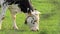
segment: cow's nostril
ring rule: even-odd
[[[39,31],[38,28],[37,31]]]
[[[33,27],[32,29],[31,27],[31,31],[39,31],[39,29]]]
[[[33,31],[40,31],[38,29],[36,30],[30,30]]]

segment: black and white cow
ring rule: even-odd
[[[30,28],[30,29],[34,31],[39,30],[39,14],[41,13],[33,8],[31,3],[30,0],[0,0],[1,9],[0,18],[0,28],[1,30],[2,22],[2,21],[4,18],[5,13],[7,8],[9,8],[9,10],[10,10],[13,21],[13,25],[14,29],[18,29],[17,25],[16,24],[16,13],[20,12],[20,10],[27,15],[26,16],[25,24],[28,24]]]

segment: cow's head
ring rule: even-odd
[[[36,31],[39,30],[39,14],[41,14],[39,11],[35,10],[30,13],[28,15],[25,23],[29,25],[29,26],[32,31]]]

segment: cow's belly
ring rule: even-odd
[[[12,4],[14,5],[9,5],[9,7],[8,7],[11,13],[13,13],[13,14],[18,12],[19,14],[21,12],[20,7],[19,9],[18,5],[14,4],[16,5]]]

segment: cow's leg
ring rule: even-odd
[[[13,23],[13,27],[14,29],[18,29],[17,25],[16,24],[16,14],[11,14]]]
[[[1,30],[2,22],[2,21],[4,17],[7,7],[8,9],[8,4],[6,3],[2,4],[1,3],[1,8],[0,19],[0,28]]]
[[[28,13],[25,13],[26,17],[25,22],[26,25],[27,23],[27,21],[26,20],[28,16]]]
[[[14,10],[16,10],[14,6],[15,5],[13,5],[9,6],[9,8],[11,13],[12,19],[13,24],[12,24],[14,29],[18,29],[17,25],[16,24],[16,13],[18,13]]]
[[[26,17],[25,22],[26,25],[27,23],[27,21],[26,20],[28,16],[31,16],[31,13],[25,13]]]

